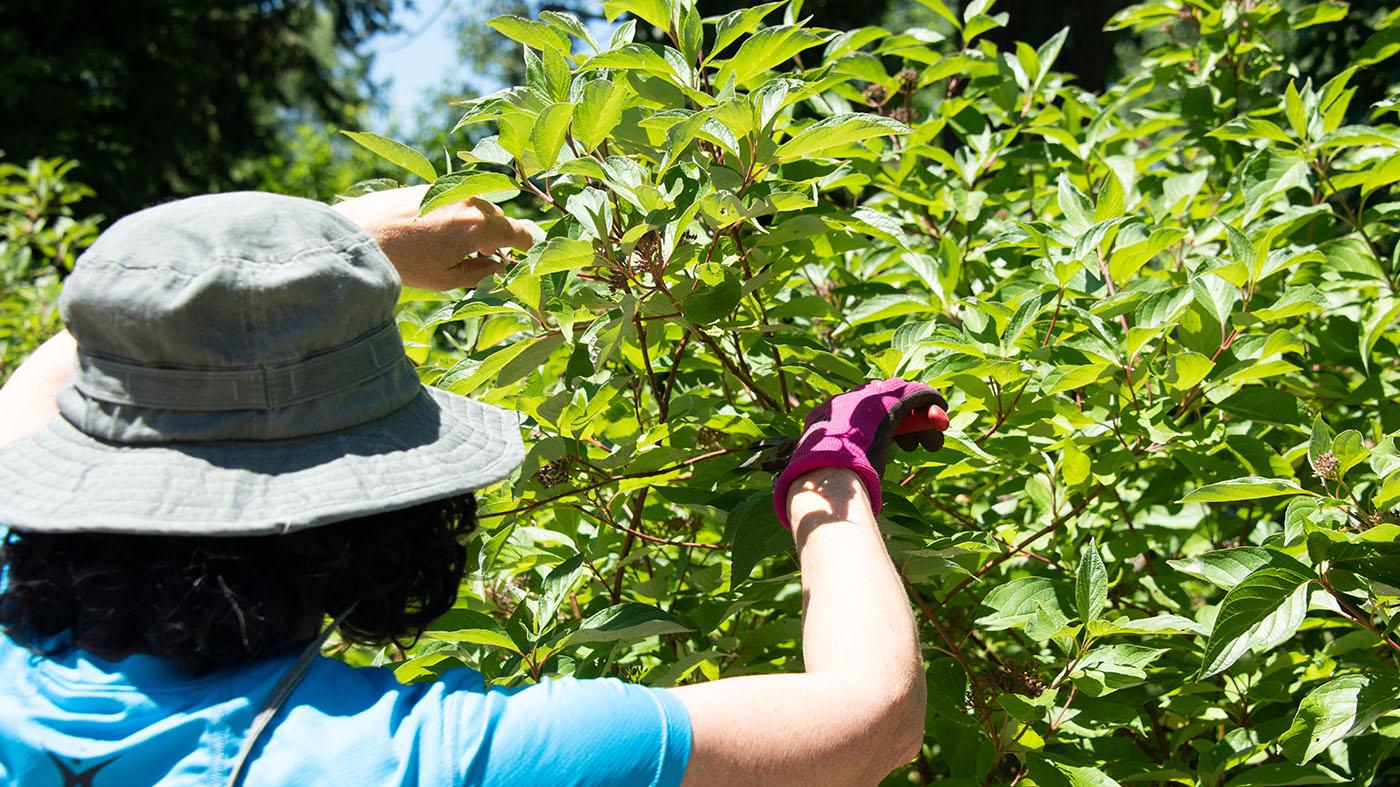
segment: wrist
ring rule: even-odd
[[[871,465],[863,453],[857,450],[850,450],[843,446],[799,450],[775,481],[774,505],[780,522],[790,530],[797,516],[789,513],[791,494],[798,480],[821,471],[838,473],[831,478],[836,483],[822,483],[816,488],[833,493],[850,485],[840,483],[838,479],[845,477],[854,479],[866,494],[862,498],[875,514],[880,510],[880,474]],[[820,479],[826,479],[825,475],[816,477]]]
[[[785,507],[788,517],[784,520],[800,542],[804,534],[819,524],[835,522],[860,523],[874,523],[875,515],[866,480],[858,473],[845,467],[824,467],[805,473],[796,478],[787,489]]]

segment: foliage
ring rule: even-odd
[[[882,527],[919,613],[931,692],[925,749],[892,783],[1111,785],[1126,781],[1248,785],[1371,782],[1396,747],[1400,505],[1396,227],[1400,142],[1391,104],[1353,105],[1352,68],[1321,84],[1296,71],[1278,41],[1347,16],[1341,1],[1285,8],[1270,0],[1170,0],[1127,7],[1108,23],[1143,46],[1141,64],[1103,94],[1086,92],[1054,68],[1065,34],[1001,51],[985,37],[1007,21],[989,0],[955,13],[936,0],[920,0],[956,32],[807,29],[798,9],[778,2],[708,20],[675,0],[610,0],[605,9],[667,30],[667,44],[636,44],[630,20],[602,41],[567,15],[494,19],[491,26],[525,46],[526,84],[467,103],[457,131],[486,129],[449,173],[370,136],[360,140],[434,181],[424,207],[471,196],[523,200],[545,213],[549,237],[495,281],[456,301],[410,292],[401,328],[426,381],[520,410],[531,445],[523,472],[485,503],[472,559],[480,569],[456,610],[397,669],[411,680],[463,661],[508,684],[552,674],[617,674],[657,685],[800,667],[798,593],[788,538],[770,511],[770,477],[807,407],[869,377],[919,377],[948,393],[953,420],[944,451],[902,455],[887,475]],[[1395,53],[1400,14],[1389,14],[1355,57],[1370,66]]]
[[[97,194],[84,209],[116,217],[170,197],[257,185],[257,178],[241,176],[248,163],[281,148],[283,126],[300,121],[355,123],[367,72],[356,48],[376,32],[391,28],[392,0],[288,0],[274,3],[239,0],[146,0],[130,3],[13,0],[0,6],[0,147],[15,160],[55,155],[80,161]]]
[[[338,134],[336,124],[308,122],[283,130],[277,149],[265,156],[249,160],[234,173],[237,179],[258,190],[330,202],[338,196],[355,193],[355,186],[370,177],[395,175],[394,167]]]
[[[71,269],[78,254],[95,240],[100,217],[74,218],[75,205],[93,195],[90,188],[68,178],[76,163],[59,159],[34,159],[25,167],[0,160],[0,382],[9,377],[13,365],[61,328],[57,307],[61,276]]]

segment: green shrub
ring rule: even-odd
[[[77,162],[37,158],[22,166],[0,160],[0,382],[7,379],[15,364],[62,327],[56,310],[61,276],[71,269],[78,254],[95,240],[100,217],[75,218],[73,206],[93,194],[88,188],[67,178]]]
[[[518,479],[487,500],[472,559],[481,569],[459,606],[398,669],[409,680],[462,660],[507,683],[553,674],[619,674],[655,685],[799,668],[799,598],[789,540],[770,510],[771,473],[809,406],[871,377],[917,377],[947,392],[954,424],[943,452],[902,455],[887,475],[883,526],[920,616],[931,693],[925,750],[893,783],[1098,785],[1132,781],[1251,785],[1371,781],[1400,739],[1397,608],[1400,592],[1396,225],[1400,222],[1400,132],[1386,120],[1397,105],[1351,106],[1350,70],[1321,85],[1293,71],[1274,43],[1294,29],[1340,20],[1347,4],[1219,0],[1147,3],[1123,10],[1109,25],[1143,33],[1142,62],[1102,96],[1052,70],[1063,36],[1001,52],[981,36],[1006,21],[984,0],[957,14],[933,0],[940,30],[807,30],[796,7],[774,2],[710,20],[671,0],[610,0],[605,7],[666,31],[667,45],[634,44],[632,19],[602,42],[566,14],[495,18],[491,26],[524,45],[529,84],[468,102],[459,126],[480,138],[445,175],[419,154],[370,135],[359,141],[434,183],[423,208],[471,196],[520,200],[544,213],[550,236],[499,280],[455,302],[411,294],[402,327],[427,382],[520,410],[531,450]],[[1400,50],[1393,13],[1355,60],[1362,67]]]

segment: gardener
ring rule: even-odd
[[[375,645],[412,640],[454,604],[467,566],[463,540],[475,525],[472,492],[506,478],[523,459],[517,419],[512,413],[420,384],[393,320],[400,281],[425,288],[471,287],[498,268],[487,256],[503,246],[529,247],[532,229],[482,202],[460,203],[415,221],[421,188],[371,194],[335,206],[253,192],[192,198],[149,209],[117,222],[82,256],[60,303],[68,329],[33,353],[0,393],[0,520],[13,529],[3,538],[0,656],[0,785],[222,784],[761,785],[871,784],[915,754],[922,740],[925,694],[914,623],[874,519],[892,424],[909,408],[943,401],[928,387],[888,380],[840,396],[809,417],[809,428],[775,490],[779,512],[794,532],[803,573],[805,673],[731,678],[664,691],[607,680],[559,679],[521,688],[488,688],[475,670],[453,669],[431,684],[400,685],[386,668],[356,668],[318,655],[328,615],[344,641]],[[938,434],[899,437],[936,446]]]

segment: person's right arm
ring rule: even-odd
[[[788,490],[787,505],[798,548],[804,595],[803,634],[805,673],[738,677],[672,689],[691,715],[693,745],[683,787],[733,787],[737,785],[871,785],[917,754],[923,738],[926,692],[915,626],[901,582],[877,528],[869,496],[859,478],[847,469],[825,468],[800,476]]]

